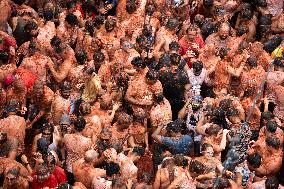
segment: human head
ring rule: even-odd
[[[176,41],[172,41],[169,45],[169,50],[173,52],[178,52],[180,48],[180,46],[178,42]]]
[[[263,120],[268,121],[269,121],[274,118],[274,115],[269,111],[265,111],[267,112],[262,112],[261,116]]]
[[[16,114],[18,110],[19,106],[19,102],[16,100],[11,100],[7,102],[6,108],[6,112],[9,114]]]
[[[32,37],[36,37],[38,33],[38,27],[37,23],[31,20],[29,20],[24,27],[24,31],[27,33]]]
[[[144,154],[145,153],[145,149],[142,147],[134,147],[133,150],[129,151],[129,154],[127,154],[133,156],[132,160],[133,160],[134,163],[138,161]]]
[[[159,68],[160,69],[164,67],[169,67],[171,64],[171,58],[169,54],[165,53],[163,54],[162,54],[159,60],[158,66]]]
[[[43,16],[46,22],[47,21],[52,20],[54,16],[54,8],[52,3],[47,3],[44,7],[43,12]]]
[[[8,63],[9,59],[9,56],[8,52],[4,51],[0,51],[0,59],[1,63]]]
[[[250,154],[248,154],[247,159],[248,165],[255,169],[259,168],[261,164],[261,158],[260,153],[259,155],[256,151],[256,153]]]
[[[51,40],[50,45],[51,43],[51,45],[55,51],[57,53],[61,53],[63,51],[61,39],[57,36],[54,36]]]
[[[79,65],[84,65],[87,59],[87,52],[86,54],[85,50],[81,49],[77,52],[76,52],[75,56],[77,61]]]
[[[84,159],[86,163],[94,163],[97,159],[99,156],[99,154],[94,150],[89,150],[86,152],[85,153]]]
[[[228,55],[230,49],[228,48],[221,47],[219,50],[218,54],[222,60],[223,59]]]
[[[219,103],[219,107],[224,110],[226,111],[230,108],[232,107],[232,100],[230,99],[223,99],[225,100],[221,100]]]
[[[120,167],[117,163],[111,162],[107,164],[105,170],[106,170],[106,174],[108,177],[112,177],[120,173]]]
[[[100,108],[104,110],[107,110],[111,108],[112,104],[112,100],[111,96],[107,93],[105,94],[101,97],[100,104]]]
[[[141,108],[137,108],[133,113],[133,115],[135,119],[140,121],[144,121],[145,117],[146,119],[146,114],[145,110]]]
[[[187,31],[187,35],[186,35],[189,39],[193,40],[195,38],[197,34],[198,28],[196,25],[190,25],[192,26],[188,27],[186,31]]]
[[[178,119],[174,121],[169,123],[166,128],[167,132],[169,132],[169,134],[173,137],[174,137],[181,134],[183,128],[184,122],[183,120],[179,119]]]
[[[203,0],[203,6],[206,8],[212,8],[213,6],[213,2],[215,1],[211,0]]]
[[[135,57],[131,62],[131,63],[134,67],[134,68],[138,70],[142,70],[142,69],[146,68],[146,64],[145,63],[141,57]]]
[[[65,20],[70,26],[75,27],[73,26],[78,26],[79,25],[79,21],[77,17],[72,13],[68,13],[66,17],[65,16]]]
[[[94,22],[89,20],[87,20],[85,24],[85,28],[86,32],[90,34],[92,36],[94,32]]]
[[[191,173],[194,173],[198,175],[204,174],[206,168],[204,164],[201,162],[197,160],[192,160],[190,163],[189,169]]]
[[[170,53],[170,57],[172,65],[176,65],[175,66],[179,65],[179,64],[181,60],[181,56],[180,55],[176,53],[172,53],[171,55]]]
[[[205,143],[202,145],[202,150],[201,148],[203,156],[207,158],[210,158],[214,156],[214,151],[212,145]]]
[[[83,131],[86,125],[86,121],[83,116],[79,116],[75,122],[74,124],[75,128],[75,130],[79,132]]]
[[[253,68],[257,67],[257,58],[253,55],[252,55],[247,59],[247,63]]]
[[[250,4],[248,3],[243,3],[241,8],[241,12],[240,14],[241,18],[248,19],[248,20],[252,18],[253,14],[252,16],[253,11],[252,13],[252,8]]]
[[[67,99],[71,96],[70,95],[72,88],[71,83],[67,81],[64,81],[60,86],[60,88],[61,96],[66,99]]]
[[[214,184],[216,181],[217,183],[217,187],[216,185],[216,189],[219,189],[230,188],[231,185],[230,184],[229,180],[226,178],[219,178],[221,179],[217,178],[216,177],[213,181]],[[216,179],[220,179],[218,180],[218,183],[216,180]]]
[[[143,34],[143,35],[147,36],[151,36],[152,34],[152,26],[149,24],[145,24],[143,28],[143,32],[142,30]]]
[[[202,96],[194,96],[192,100],[192,110],[195,111],[199,110],[202,104],[202,100],[203,100]]]
[[[158,73],[154,70],[149,70],[146,74],[147,83],[149,84],[153,84],[156,83],[159,77]]]
[[[66,134],[68,131],[71,125],[71,119],[69,115],[65,114],[64,113],[61,117],[60,124],[62,135]]]
[[[240,25],[237,29],[236,27],[237,32],[236,30],[237,36],[241,36],[249,32],[249,28],[245,25]]]
[[[194,18],[194,24],[195,24],[199,27],[201,28],[203,24],[205,19],[203,15],[199,14],[197,14]]]
[[[213,22],[209,21],[205,21],[201,27],[201,33],[204,37],[208,37],[210,34],[214,33],[215,29],[215,26]]]
[[[50,144],[52,136],[54,129],[54,125],[50,123],[47,123],[43,124],[43,125],[41,129],[42,137],[42,138],[46,139],[46,141]]]
[[[272,133],[275,133],[277,129],[278,125],[275,121],[269,121],[267,124],[267,130]]]
[[[20,175],[20,171],[18,167],[14,167],[16,168],[10,168],[5,175],[5,179],[8,185],[8,186],[12,186],[12,185],[16,184],[17,180],[18,180]]]
[[[2,132],[1,130],[0,135],[0,144],[3,143],[5,143],[6,142],[8,138],[7,137],[7,133],[6,132]]]
[[[94,28],[95,26],[98,30],[104,23],[105,19],[103,16],[99,15],[95,17],[94,22]]]
[[[178,167],[183,167],[184,168],[188,166],[188,161],[185,157],[184,155],[178,154],[179,155],[175,155],[174,158],[175,165],[180,166]]]
[[[79,110],[81,114],[81,115],[85,116],[90,114],[91,112],[91,107],[90,103],[86,102],[84,102],[80,104]]]
[[[37,152],[39,152],[42,156],[46,156],[48,153],[48,144],[45,138],[39,138],[37,142]]]
[[[279,183],[278,179],[274,176],[271,176],[267,178],[265,182],[265,189],[278,189],[279,187]]]
[[[194,75],[197,76],[199,76],[201,74],[203,67],[203,63],[200,61],[195,61],[192,66]]]
[[[155,95],[155,99],[154,99],[157,104],[158,102],[158,104],[164,101],[164,96],[161,92],[160,94]]]
[[[282,40],[283,40],[281,36],[275,36],[273,37],[266,42],[265,41],[263,49],[269,53],[271,53],[281,44]]]
[[[48,179],[50,175],[49,170],[46,165],[47,164],[41,164],[36,166],[36,171],[35,169],[37,177],[37,181],[40,183],[42,183]]]
[[[106,22],[105,23],[105,28],[107,32],[109,32],[113,31],[116,25],[116,20],[113,18],[107,18]]]
[[[125,113],[121,113],[118,117],[118,118],[117,122],[119,126],[119,130],[123,130],[128,128],[132,122],[133,120],[132,116],[129,115]]]
[[[166,27],[169,31],[175,31],[179,25],[179,23],[177,19],[170,17],[167,22]]]
[[[152,16],[156,9],[154,5],[152,4],[150,4],[146,6],[146,15]]]
[[[207,128],[206,127],[205,133],[211,136],[213,135],[217,135],[221,130],[222,128],[218,125],[216,124],[212,124],[212,125]]]
[[[220,39],[224,40],[227,39],[230,33],[230,27],[228,23],[222,23],[220,26],[218,33],[218,34],[220,38]]]
[[[265,141],[267,145],[268,146],[273,148],[274,149],[279,149],[280,145],[280,141],[278,137],[274,136],[267,136],[265,140]]]
[[[127,0],[126,3],[126,11],[130,14],[134,13],[137,9],[138,8],[136,0]]]
[[[46,161],[47,165],[47,167],[51,173],[53,172],[56,166],[56,159],[52,153],[48,153]]]

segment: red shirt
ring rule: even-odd
[[[198,55],[198,53],[197,53],[199,49],[203,48],[205,45],[203,40],[202,37],[198,36],[196,36],[193,41],[189,41],[184,37],[179,40],[180,49],[180,53],[181,55],[185,55],[189,50],[193,51],[196,55],[194,56],[197,57]],[[200,47],[197,49],[192,47],[192,44],[195,43]],[[189,59],[188,63],[189,67],[191,67],[191,63]]]
[[[52,174],[50,175],[48,179],[43,182],[40,183],[40,181],[39,183],[36,177],[36,174],[34,173],[32,173],[33,182],[32,183],[32,187],[30,188],[35,189],[41,189],[45,187],[54,188],[56,188],[58,186],[55,176]]]
[[[59,186],[61,184],[63,183],[66,183],[67,182],[67,178],[65,173],[63,169],[61,168],[62,167],[56,166],[54,170],[53,174],[55,177]]]

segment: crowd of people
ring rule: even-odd
[[[0,188],[7,189],[113,189],[254,189],[280,189],[284,183],[283,147],[284,133],[284,0],[57,0],[0,0]]]

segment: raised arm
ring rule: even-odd
[[[152,135],[152,138],[159,143],[162,144],[162,135],[161,137],[160,133],[164,126],[162,125],[161,127],[160,125]]]
[[[47,65],[48,65],[50,71],[55,80],[60,83],[61,82],[67,77],[69,72],[72,67],[72,60],[65,60],[61,66],[59,67],[58,71],[55,70],[53,62],[50,60]]]

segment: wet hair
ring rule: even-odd
[[[158,65],[159,69],[163,68],[165,66],[170,66],[171,61],[170,54],[164,53],[164,55],[163,53],[159,59],[159,61]]]
[[[86,63],[87,58],[87,54],[82,48],[80,51],[79,49],[79,53],[78,51],[75,56],[77,61],[80,65],[84,65],[85,61]]]
[[[281,58],[277,57],[275,58],[274,59],[272,63],[277,66],[282,67],[284,67],[283,62],[282,64]]]
[[[192,65],[192,68],[197,71],[201,71],[203,68],[203,62],[199,61],[195,61]]]
[[[127,2],[126,5],[126,11],[130,14],[134,13],[137,9],[137,5],[135,3],[131,2]]]
[[[146,78],[151,81],[156,81],[159,77],[158,73],[154,70],[149,70],[146,74]]]
[[[148,24],[145,24],[143,28],[143,32],[142,30],[143,34],[143,35],[148,36],[150,36],[152,33],[152,26]]]
[[[32,32],[30,31],[38,29],[38,25],[36,24],[37,23],[31,20],[30,19],[24,27],[24,30],[27,32]]]
[[[83,116],[79,116],[75,122],[74,124],[76,131],[77,131],[81,132],[83,129],[84,131],[84,129],[86,125],[86,121]]]
[[[272,147],[276,149],[278,149],[280,146],[280,141],[278,137],[274,136],[267,136],[265,140],[265,141],[267,145]]]
[[[66,90],[70,91],[72,88],[72,86],[70,82],[66,81],[64,81],[64,82],[60,84],[60,87],[61,91],[68,91]]]
[[[222,128],[218,125],[216,124],[212,124],[210,127],[206,128],[205,133],[209,135],[217,135]]]
[[[110,32],[111,31],[112,31],[116,24],[116,21],[113,19],[108,19],[107,21],[106,19],[105,26],[106,31]]]
[[[281,36],[275,36],[273,37],[266,42],[265,41],[263,49],[269,53],[271,53],[281,44],[282,40],[283,40]]]
[[[79,25],[79,21],[77,17],[75,17],[77,16],[72,13],[70,13],[66,16],[65,20],[68,24],[72,26],[76,26]]]
[[[211,144],[205,143],[203,145],[202,143],[201,150],[202,151],[206,151],[206,149],[210,147],[210,148],[214,148],[213,147]]]
[[[213,7],[214,0],[203,0],[203,5],[205,8],[209,8]]]
[[[140,57],[136,57],[132,59],[134,60],[131,61],[131,64],[135,67],[142,68],[142,69],[146,67],[146,65],[142,58]]]
[[[279,187],[279,182],[277,178],[278,177],[272,176],[271,176],[267,178],[265,182],[265,189],[278,189]]]
[[[255,0],[255,1],[257,5],[257,6],[262,7],[267,7],[267,1],[265,0]]]
[[[248,3],[244,3],[242,8],[240,14],[241,17],[247,19],[251,19],[253,15],[252,14],[252,8],[250,4]]]
[[[87,32],[92,35],[94,32],[94,22],[90,21],[86,21],[85,26],[85,28],[86,32]]]
[[[238,110],[234,108],[230,108],[230,109],[226,111],[226,116],[234,116],[239,114],[239,111]]]
[[[21,5],[25,3],[25,0],[13,0],[14,3],[18,5]]]
[[[181,56],[179,54],[175,53],[174,53],[170,55],[172,65],[173,64],[174,65],[178,65],[179,64],[181,60]]]
[[[57,47],[62,43],[61,39],[57,36],[55,36],[51,39],[50,43],[52,46]]]
[[[51,133],[55,132],[54,131],[54,125],[51,123],[44,123],[41,128],[41,133],[43,133],[45,131],[49,131]]]
[[[0,60],[4,62],[8,62],[9,60],[9,54],[5,51],[0,51]]]
[[[245,25],[240,25],[236,30],[236,32],[237,36],[241,36],[249,32],[249,28]]]
[[[133,153],[134,153],[139,156],[143,156],[145,152],[145,149],[142,147],[134,147],[133,149]]]
[[[184,168],[188,166],[188,160],[183,156],[185,155],[177,154],[179,155],[175,155],[174,158],[175,165],[182,167],[184,167]]]
[[[67,9],[70,9],[76,6],[77,0],[70,0],[68,1],[67,1],[66,5]]]
[[[247,60],[247,62],[250,66],[254,68],[255,67],[257,67],[257,59],[254,55],[250,55],[250,56]]]
[[[150,4],[146,6],[146,15],[152,16],[155,11],[155,9],[156,9],[154,5]]]
[[[43,10],[43,16],[46,21],[52,20],[54,16],[54,11],[52,9],[48,8],[48,9]]]
[[[181,132],[183,128],[182,128],[184,124],[184,121],[182,119],[178,119],[174,121],[169,123],[166,128],[167,131],[170,132],[177,133]]]
[[[125,125],[124,129],[125,127],[126,129],[129,125],[130,124],[131,124],[133,120],[132,116],[129,115],[129,114],[122,112],[124,113],[121,113],[118,117],[118,122],[117,120],[118,124],[123,125]]]
[[[179,25],[179,23],[177,19],[173,18],[169,18],[167,23],[166,26],[170,31],[171,29],[171,31],[176,29]]]
[[[262,15],[259,19],[258,23],[260,26],[263,25],[271,25],[272,24],[271,15],[265,14],[267,15]]]
[[[105,18],[103,16],[99,15],[95,17],[94,20],[94,27],[98,28],[99,27],[104,24]]]
[[[155,100],[158,104],[159,103],[163,102],[164,98],[164,95],[162,93],[155,96]]]
[[[242,51],[246,49],[250,46],[249,45],[246,41],[241,41],[238,47],[238,49],[240,52],[244,52]]]
[[[178,42],[176,41],[174,41],[169,44],[169,49],[172,51],[178,51],[180,48],[180,46]]]
[[[106,164],[105,168],[106,172],[106,175],[110,177],[116,174],[119,174],[120,170],[120,167],[117,163],[111,162],[107,164]]]
[[[111,146],[106,140],[99,140],[97,143],[97,149],[99,154],[103,153],[104,151],[112,147]]]
[[[51,165],[55,165],[56,164],[56,160],[53,154],[52,153],[48,153],[47,160],[47,164]]]
[[[257,168],[259,168],[261,164],[261,158],[260,153],[259,155],[256,151],[256,153],[250,154],[247,156],[247,161],[249,165],[256,169]]]
[[[217,182],[215,183],[217,183],[216,188],[217,189],[219,189],[230,188],[230,184],[229,180],[225,178],[215,178],[214,180],[213,178],[213,183]],[[216,180],[218,179],[218,181]]]
[[[209,36],[210,34],[214,33],[215,29],[215,26],[213,22],[209,21],[205,21],[201,27],[201,33],[205,38]]]
[[[267,124],[267,130],[272,133],[275,133],[277,129],[278,125],[275,121],[269,121]]]
[[[265,111],[267,112],[262,112],[261,116],[262,118],[263,119],[268,121],[274,118],[273,112],[272,114],[270,111]]]
[[[232,106],[232,100],[230,99],[224,99],[219,102],[219,107],[223,109],[224,110],[229,110]]]
[[[191,173],[192,172],[198,174],[198,175],[203,174],[204,174],[204,173],[206,169],[205,165],[201,162],[197,160],[192,160],[190,163],[189,169]]]
[[[218,53],[218,54],[222,60],[225,56],[227,56],[228,52],[229,52],[229,48],[227,48],[221,47]]]
[[[194,18],[194,23],[200,28],[201,28],[204,22],[204,17],[200,15],[196,15]]]
[[[105,59],[104,53],[103,53],[100,51],[96,51],[95,53],[94,51],[93,60],[96,62],[102,63]]]

